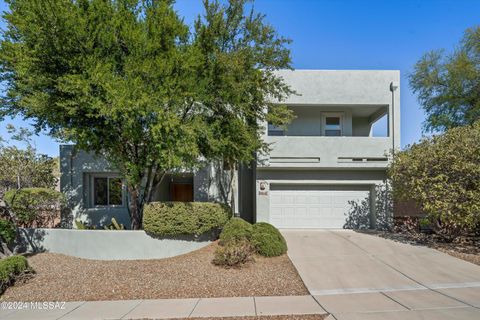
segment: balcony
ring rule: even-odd
[[[265,142],[269,143],[271,148],[270,154],[259,161],[258,167],[265,168],[334,168],[383,169],[387,167],[388,163],[387,154],[392,147],[392,140],[388,137],[349,137],[345,136],[337,137],[315,136],[266,136]]]

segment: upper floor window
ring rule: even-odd
[[[123,180],[119,177],[94,176],[92,184],[93,202],[93,206],[124,206]]]
[[[273,125],[269,123],[268,126],[268,136],[283,136],[284,134],[284,130],[281,128]]]
[[[343,126],[342,119],[342,115],[340,114],[334,114],[328,113],[323,116],[323,132],[325,136],[342,136],[342,130]]]

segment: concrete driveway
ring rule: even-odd
[[[322,307],[337,319],[418,319],[480,319],[480,267],[429,248],[404,244],[374,236],[347,230],[332,231],[328,230],[282,230],[289,247],[288,254],[308,289]]]

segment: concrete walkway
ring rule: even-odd
[[[0,310],[0,319],[17,320],[37,319],[48,320],[60,319],[65,320],[120,319],[163,319],[197,317],[213,318],[220,317],[274,315],[309,314],[322,314],[326,313],[312,296],[292,296],[284,297],[278,296],[276,297],[246,297],[224,298],[180,299],[138,300],[106,301],[76,302],[67,302],[64,309],[42,310],[29,309],[25,310]]]
[[[451,319],[480,319],[480,267],[429,248],[404,244],[369,235],[346,230],[333,231],[323,230],[283,230],[289,249],[288,254],[310,292],[321,306],[337,320],[364,319],[430,319],[434,320]]]

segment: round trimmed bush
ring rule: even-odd
[[[279,256],[287,252],[287,246],[286,242],[284,238],[279,231],[279,230],[270,224],[264,222],[260,222],[253,225],[253,230],[251,236],[251,240],[258,254],[263,256],[270,257]]]
[[[220,235],[220,239],[219,244],[222,245],[226,245],[227,243],[240,241],[241,240],[245,240],[250,241],[253,229],[251,224],[244,220],[240,218],[233,218],[228,222],[226,223]]]

